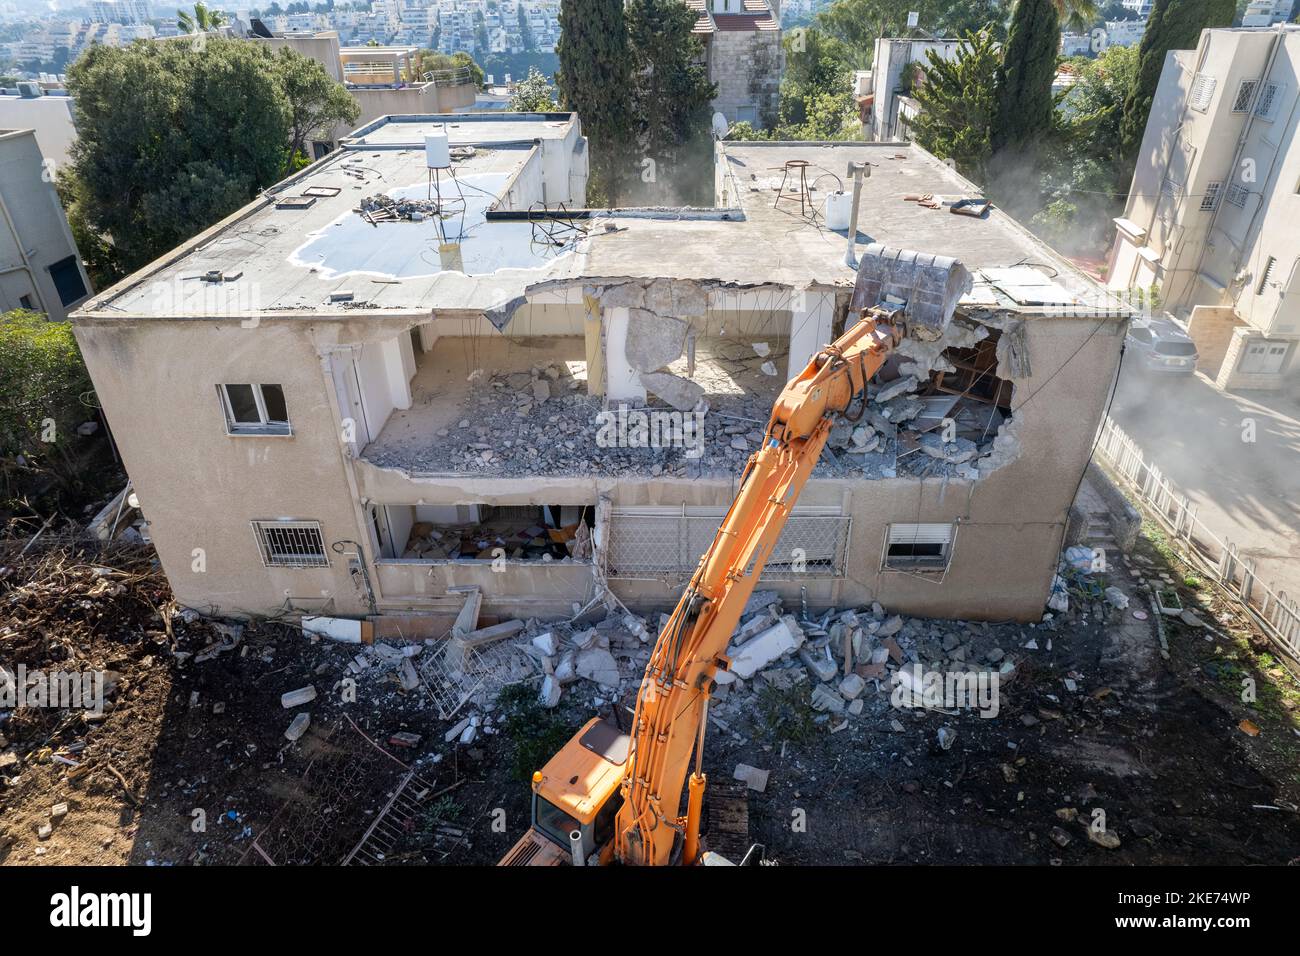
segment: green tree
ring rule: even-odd
[[[998,110],[992,131],[991,140],[994,152],[1009,150],[1019,153],[1036,150],[1053,128],[1055,120],[1055,99],[1052,90],[1060,41],[1060,19],[1054,0],[1019,0],[1013,16],[999,71],[997,84]]]
[[[953,160],[962,174],[978,182],[985,182],[988,162],[992,154],[991,134],[997,113],[997,77],[1001,62],[999,46],[990,30],[969,34],[953,60],[945,60],[928,50],[923,82],[913,90],[922,110],[912,123],[913,140],[937,157]]]
[[[1231,25],[1235,11],[1234,0],[1155,0],[1138,52],[1138,71],[1135,85],[1125,102],[1119,147],[1123,155],[1132,163],[1136,159],[1167,52],[1172,49],[1195,49],[1202,29]]]
[[[71,163],[61,193],[72,201],[69,214],[82,234],[93,233],[112,246],[111,264],[124,271],[138,268],[256,197],[260,191],[277,182],[292,163],[296,142],[304,142],[312,132],[356,115],[341,112],[342,101],[323,87],[324,67],[295,53],[235,39],[213,38],[198,52],[186,41],[138,42],[126,47],[91,46],[68,71],[68,87],[78,106],[78,138],[71,148]]]
[[[909,14],[916,11],[920,29],[933,36],[961,36],[986,28],[1001,39],[1009,0],[836,0],[817,14],[813,21],[816,28],[842,44],[848,56],[848,66],[859,69],[870,68],[875,39],[879,37],[902,37],[915,35],[916,31],[907,26]]]
[[[591,151],[588,204],[595,205],[616,203],[629,173],[631,66],[622,0],[561,0],[559,17],[561,34],[557,49],[559,68],[556,78],[562,106],[579,114]]]
[[[46,476],[66,487],[76,486],[78,470],[70,452],[78,425],[91,415],[81,398],[92,389],[69,322],[49,322],[43,314],[19,310],[0,315],[0,507],[8,508]]]
[[[211,31],[223,26],[228,22],[225,14],[218,10],[211,10],[200,0],[194,4],[193,13],[183,10],[177,10],[178,19],[177,26],[183,34],[191,34]]]
[[[413,58],[416,72],[423,77],[432,72],[451,71],[468,68],[475,86],[482,90],[485,82],[485,74],[483,69],[468,52],[461,51],[448,55],[431,48],[423,48],[416,51]]]
[[[545,76],[534,67],[531,67],[526,78],[515,85],[510,102],[510,110],[516,112],[549,112],[557,109],[553,88]]]
[[[777,137],[783,139],[829,139],[842,138],[834,134],[842,125],[837,119],[833,122],[828,118],[833,114],[852,110],[851,55],[845,42],[816,27],[787,34],[783,39],[786,56],[786,69],[781,82],[777,124]],[[818,120],[810,124],[810,115],[817,113]]]
[[[717,88],[708,81],[699,42],[692,33],[698,15],[678,0],[629,0],[625,13],[633,72],[631,104],[636,142],[641,152],[641,174],[636,184],[655,201],[703,202],[713,185],[692,171],[707,164],[711,146],[710,126],[711,102]]]
[[[525,51],[531,52],[536,50],[536,39],[529,22],[524,4],[520,3],[516,6],[517,14],[517,20],[521,45]]]
[[[359,117],[360,107],[346,88],[332,79],[317,62],[286,48],[278,50],[277,65],[281,84],[289,106],[289,125],[290,135],[287,163],[291,164],[307,152],[308,141],[314,137],[332,131],[335,125],[342,123],[351,126]]]

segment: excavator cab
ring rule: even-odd
[[[623,801],[620,788],[632,738],[601,718],[592,718],[532,779],[531,827],[498,865],[510,866],[559,865],[585,865],[590,862],[610,863],[614,821]]]

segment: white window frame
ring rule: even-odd
[[[1256,90],[1259,84],[1257,79],[1245,79],[1240,81],[1231,111],[1233,113],[1248,113]]]
[[[950,566],[958,528],[957,523],[890,523],[886,528],[881,560],[881,571],[926,572],[945,572]],[[900,544],[940,544],[942,548],[941,554],[933,558],[921,557],[890,557],[890,547]]]
[[[1223,185],[1223,181],[1213,181],[1206,184],[1205,191],[1201,197],[1200,211],[1212,211],[1216,209],[1218,204]]]
[[[283,394],[283,386],[278,383],[224,383],[217,386],[226,424],[227,434],[233,437],[253,436],[292,437],[292,424],[288,421],[274,421],[269,418],[262,389],[268,385],[279,385]],[[260,422],[256,423],[236,422],[233,408],[228,391],[229,385],[245,385],[251,387]]]
[[[322,529],[319,521],[294,519],[255,519],[250,522],[264,567],[298,568],[329,567],[330,563]],[[309,540],[312,536],[320,544],[319,554],[309,548],[297,552],[273,545],[273,539],[281,538]]]

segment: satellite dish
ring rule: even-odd
[[[725,116],[720,112],[715,112],[712,117],[711,123],[713,132],[716,139],[720,140],[725,138],[729,130],[729,124]]]

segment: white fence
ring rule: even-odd
[[[1129,487],[1172,537],[1176,549],[1191,561],[1200,565],[1262,628],[1279,648],[1295,660],[1300,660],[1300,604],[1258,579],[1254,562],[1242,558],[1236,545],[1214,533],[1197,518],[1194,506],[1162,475],[1156,464],[1147,462],[1141,449],[1108,415],[1102,425],[1097,450],[1109,471]]]

